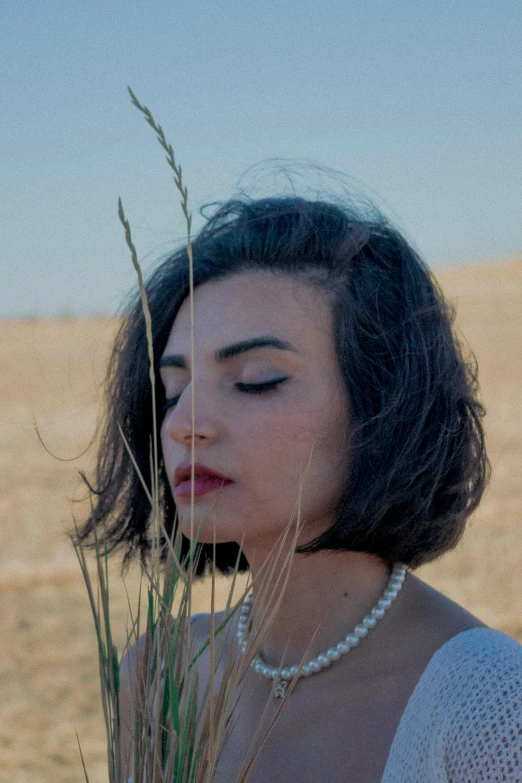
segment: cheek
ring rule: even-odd
[[[319,480],[328,492],[334,490],[339,482],[343,464],[344,452],[342,441],[342,428],[325,415],[325,407],[313,406],[313,407],[282,411],[276,414],[252,418],[245,422],[241,430],[243,464],[248,467],[248,472],[260,487],[273,491],[276,486],[281,490],[295,495],[302,479],[306,476],[305,490],[308,484],[314,484],[317,492],[317,484]]]
[[[241,424],[240,430],[243,450],[255,461],[265,460],[268,468],[271,459],[276,458],[290,464],[305,451],[308,444],[312,442],[313,436],[310,426],[309,417],[303,412],[295,408],[281,410],[276,413],[268,411],[265,415],[248,417]]]

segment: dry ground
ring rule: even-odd
[[[0,652],[0,783],[80,783],[83,779],[74,729],[78,730],[92,783],[105,782],[105,735],[100,703],[95,637],[86,593],[75,555],[63,531],[72,526],[72,513],[81,519],[87,504],[70,502],[83,496],[77,470],[92,468],[94,448],[87,450],[95,432],[103,367],[115,328],[113,321],[98,319],[86,321],[0,322],[0,402],[2,413],[0,424],[0,625],[3,641]],[[494,473],[491,484],[459,547],[438,562],[415,572],[496,629],[501,629],[522,641],[522,547],[520,542],[522,494],[522,260],[513,262],[442,269],[436,273],[447,295],[457,304],[457,327],[478,358],[483,399],[487,408],[487,439]],[[111,599],[120,650],[127,616],[126,597],[114,562]],[[208,586],[201,585],[193,611],[207,610]],[[136,572],[129,577],[130,594],[136,595]],[[49,455],[37,438],[33,418],[37,424]],[[226,579],[220,584],[221,600],[225,601]]]

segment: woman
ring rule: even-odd
[[[255,666],[249,669],[239,707],[243,714],[224,751],[214,779],[232,781],[274,685],[283,693],[315,631],[307,664],[253,769],[251,782],[286,781],[343,783],[522,780],[522,646],[508,635],[491,628],[415,576],[412,570],[457,546],[467,518],[478,505],[489,477],[475,367],[466,364],[452,330],[453,314],[427,266],[382,215],[295,197],[232,201],[222,205],[194,241],[194,367],[191,363],[189,265],[185,248],[165,260],[146,284],[153,328],[158,410],[162,408],[160,483],[165,524],[170,533],[177,511],[186,553],[190,536],[191,380],[195,387],[195,461],[202,476],[195,485],[194,525],[208,517],[199,538],[203,545],[198,574],[211,562],[215,527],[217,570],[228,574],[240,554],[240,568],[256,574],[292,516],[301,484],[301,528],[286,589]],[[130,304],[112,354],[106,429],[101,443],[97,479],[104,491],[82,533],[86,538],[93,522],[115,519],[102,535],[109,548],[125,545],[127,562],[137,550],[144,559],[149,549],[149,504],[117,429],[120,423],[143,475],[149,475],[149,445],[152,428],[147,343],[138,294]],[[248,634],[248,602],[237,630],[226,644],[240,644]],[[192,618],[194,633],[204,641],[210,632],[208,614]],[[208,679],[210,660],[200,658],[200,677]],[[285,668],[278,681],[275,675],[284,657]]]

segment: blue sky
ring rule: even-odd
[[[360,1],[230,0],[206,2],[91,0],[3,0],[0,36],[1,109],[0,116],[0,266],[0,317],[53,316],[67,311],[80,315],[114,313],[136,280],[117,214],[117,199],[121,195],[145,273],[184,238],[184,224],[170,172],[152,130],[129,100],[127,84],[161,123],[182,167],[197,231],[201,204],[231,197],[239,182],[265,196],[284,181],[273,177],[265,162],[274,158],[315,163],[343,173],[400,226],[431,266],[522,255],[522,78],[522,5],[519,0]]]

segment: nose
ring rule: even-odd
[[[162,428],[165,436],[181,444],[190,446],[192,438],[192,412],[190,387],[186,387],[176,406],[167,410],[163,421]],[[216,421],[209,413],[204,411],[202,399],[198,396],[195,400],[194,429],[194,436],[196,441],[214,441],[218,436],[218,426]]]

